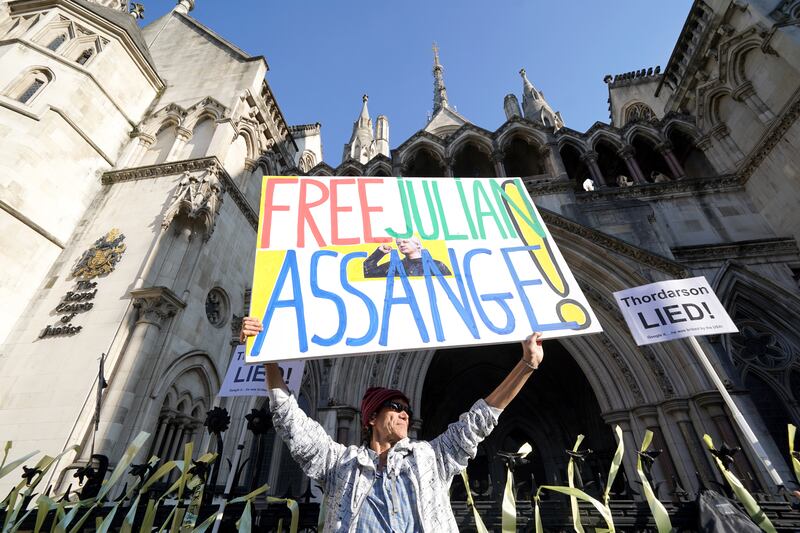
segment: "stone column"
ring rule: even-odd
[[[637,161],[635,159],[635,149],[629,145],[625,145],[617,153],[624,161],[633,180],[638,184],[645,184],[647,181],[642,173]]]
[[[677,426],[679,435],[691,462],[686,465],[686,456],[680,453],[677,457],[684,462],[683,467],[692,486],[683,488],[691,492],[696,491],[698,487],[694,472],[698,472],[702,480],[707,484],[709,480],[720,481],[720,478],[712,467],[707,449],[701,439],[691,419],[688,401],[684,399],[666,401],[662,406],[664,412]]]
[[[150,441],[150,451],[148,456],[156,455],[159,450],[158,448],[167,428],[168,423],[169,419],[167,414],[163,413],[159,416],[157,424],[157,431],[154,438]]]
[[[178,416],[175,421],[175,436],[169,450],[167,457],[170,459],[183,456],[183,442],[186,431],[186,418],[183,416]]]
[[[118,167],[130,167],[137,166],[143,155],[155,142],[155,137],[151,135],[141,132],[136,132],[131,134],[131,135],[135,140],[131,142],[123,155],[119,160],[117,164]]]
[[[598,155],[596,151],[588,151],[581,156],[581,160],[589,167],[590,174],[596,185],[602,187],[606,185],[605,180],[597,163]]]
[[[653,438],[651,446],[651,450],[664,450],[655,460],[652,471],[654,483],[658,481],[662,481],[667,490],[662,489],[658,495],[662,499],[673,499],[674,485],[673,479],[677,480],[678,476],[674,464],[669,446],[666,444],[659,420],[657,407],[651,406],[644,406],[635,410],[634,413],[644,424],[645,428],[653,433]]]
[[[444,173],[446,177],[454,177],[453,169],[455,158],[452,156],[446,158],[444,162]]]
[[[710,136],[706,135],[696,140],[695,145],[700,149],[711,164],[717,173],[722,173],[727,168],[723,160],[719,155],[712,142]]]
[[[735,168],[736,164],[745,156],[730,135],[730,131],[726,124],[722,123],[719,123],[710,130],[709,134],[718,140],[723,148],[728,160],[728,168]]]
[[[743,103],[754,112],[762,123],[767,124],[773,120],[775,116],[765,103],[756,93],[752,84],[750,81],[746,81],[734,90],[731,95],[733,99]]]
[[[672,150],[672,144],[668,142],[659,143],[655,148],[662,156],[669,167],[674,179],[678,179],[685,178],[686,176],[685,172],[674,154]]]
[[[503,161],[504,155],[502,151],[497,150],[492,152],[491,159],[494,165],[494,169],[497,177],[506,177],[506,172]]]
[[[550,171],[554,178],[562,175],[566,175],[566,171],[556,142],[548,142],[545,148],[544,146],[540,153],[544,156],[546,156],[550,167]]]
[[[158,342],[171,317],[187,305],[165,286],[131,290],[133,307],[136,311],[137,318],[124,352],[119,355],[121,359],[110,377],[110,385],[106,394],[105,405],[112,416],[99,437],[98,442],[98,449],[112,457],[116,457],[115,452],[122,452],[139,424],[137,420],[140,407],[147,397],[147,388],[149,380],[156,370],[160,346]]]
[[[169,452],[172,446],[175,436],[177,425],[174,417],[171,417],[168,422],[166,432],[164,438],[157,451],[161,459],[166,461],[173,458],[169,456]]]
[[[176,130],[176,138],[166,159],[167,162],[175,161],[182,159],[184,149],[186,145],[192,137],[192,131],[180,126]]]

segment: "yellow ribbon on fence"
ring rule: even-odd
[[[624,453],[624,449],[623,432],[619,425],[616,425],[614,429],[617,437],[618,443],[609,471],[605,489],[603,495],[603,502],[608,508],[610,497],[610,491],[620,468]]]
[[[726,468],[720,459],[715,456],[713,456],[720,470],[732,489],[737,499],[741,502],[751,519],[763,530],[769,533],[776,533],[774,526],[749,492],[735,475]],[[703,438],[710,450],[714,449],[713,440],[709,435],[705,434]]]
[[[37,499],[37,512],[34,529],[33,533],[40,533],[41,528],[48,514],[53,508],[57,507],[56,501],[45,495],[40,495]]]
[[[2,478],[11,472],[19,466],[35,455],[40,452],[37,450],[32,452],[31,452],[18,459],[13,461],[8,464],[3,466],[0,470],[0,478]]]
[[[251,501],[261,494],[265,492],[269,489],[269,485],[266,484],[243,496],[234,499],[227,503],[230,504],[228,505],[237,503],[246,502],[244,510],[238,522],[238,529],[239,533],[250,533],[252,524],[251,509]]]
[[[288,498],[283,498],[267,497],[267,503],[285,503],[291,512],[290,533],[297,533],[299,522],[299,507],[296,501]]]
[[[33,511],[32,509],[27,512],[17,521],[17,517],[21,514],[23,510],[22,506],[28,502],[33,492],[48,471],[63,455],[79,449],[77,445],[69,447],[55,457],[51,457],[46,455],[39,460],[34,467],[36,474],[30,480],[24,479],[20,481],[10,494],[5,518],[2,531],[5,533],[13,533],[21,527],[22,523]],[[16,504],[17,500],[19,503],[18,507]]]
[[[645,474],[643,469],[641,456],[638,456],[637,463],[637,470],[647,502],[656,523],[656,526],[659,533],[669,533],[672,529],[670,518],[665,508],[655,495],[653,490]],[[640,451],[642,453],[648,449],[652,441],[653,435],[652,431],[646,430]]]
[[[469,481],[466,469],[461,472],[462,479],[465,485],[467,501],[468,506],[472,509],[477,533],[488,533],[488,531],[475,507],[473,498],[471,492]]]
[[[795,457],[794,448],[794,444],[796,431],[796,427],[792,424],[788,424],[788,435],[790,456],[794,472],[798,483],[800,483],[800,459]]]
[[[570,494],[570,504],[572,516],[573,526],[577,532],[584,533],[584,530],[580,521],[579,508],[576,496]],[[567,470],[568,484],[569,488],[574,489],[574,459],[570,457]],[[579,433],[572,451],[577,452],[581,444],[584,439],[584,435],[580,434]]]
[[[535,499],[538,500],[539,494],[542,490],[549,490],[567,495],[571,498],[579,499],[587,502],[594,506],[605,521],[608,527],[607,531],[611,533],[615,533],[615,528],[610,510],[603,503],[587,494],[580,489],[560,486],[541,486],[538,491]],[[541,524],[539,520],[537,523],[537,533],[541,533]]]
[[[3,451],[3,457],[1,461],[0,459],[0,470],[2,470],[4,466],[10,450],[12,446],[12,441],[6,441]]]
[[[514,479],[510,466],[507,470],[506,484],[502,504],[502,516],[501,521],[502,533],[516,533],[516,502],[514,492]],[[522,457],[526,457],[532,450],[530,443],[524,443],[517,452]]]

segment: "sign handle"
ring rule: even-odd
[[[728,392],[724,384],[717,373],[700,344],[695,336],[690,336],[688,339],[696,356],[722,396],[735,421],[744,435],[748,443],[761,461],[776,485],[783,485],[783,481],[768,456],[766,452],[752,430],[750,426]]]

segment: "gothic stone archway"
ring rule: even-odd
[[[515,451],[525,442],[530,442],[534,449],[531,464],[516,473],[518,484],[518,498],[529,498],[532,474],[538,484],[565,483],[568,457],[564,450],[571,449],[578,434],[587,435],[581,449],[590,448],[594,451],[583,468],[585,483],[595,479],[599,473],[604,478],[617,445],[610,429],[602,420],[600,407],[591,386],[575,361],[562,344],[556,341],[546,341],[546,361],[503,413],[495,430],[481,445],[477,456],[468,466],[470,481],[479,498],[500,500],[505,482],[505,468],[497,456],[497,451]],[[477,400],[489,394],[519,360],[521,349],[517,343],[492,346],[478,346],[440,350],[434,355],[425,377],[421,406],[421,438],[428,441],[442,432]],[[463,490],[457,482],[451,495],[455,499],[464,499]]]

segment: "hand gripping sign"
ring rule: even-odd
[[[271,361],[519,341],[532,331],[542,331],[549,338],[597,332],[602,329],[519,178],[264,177],[250,314],[262,318],[264,331],[248,343],[248,362]]]

